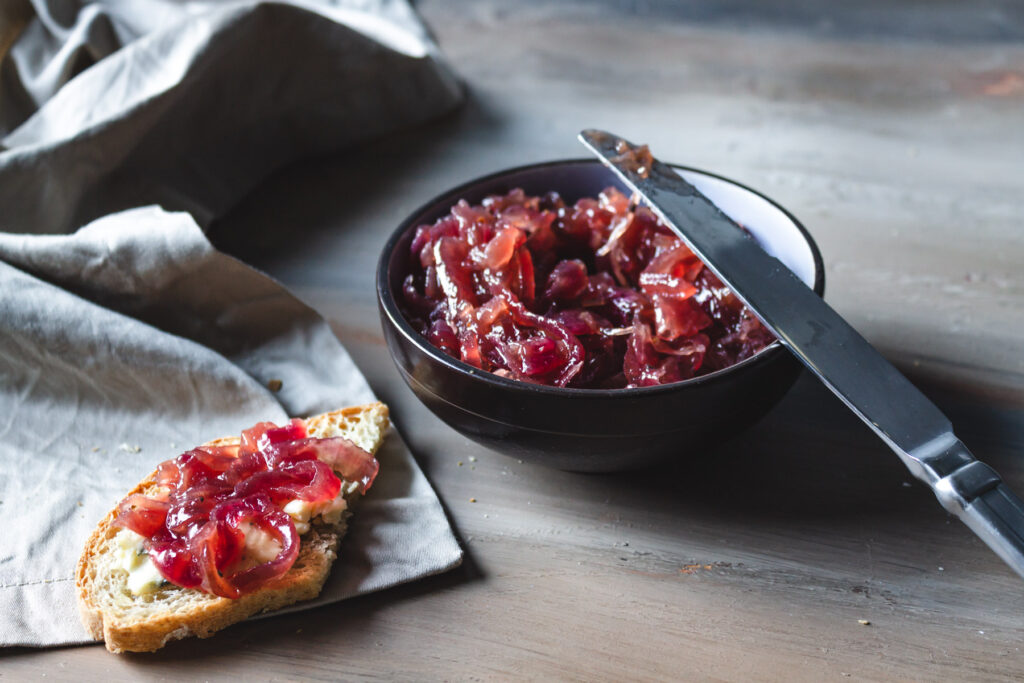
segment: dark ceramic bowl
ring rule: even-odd
[[[488,195],[518,187],[535,196],[556,189],[567,202],[596,194],[609,185],[619,185],[613,175],[596,160],[567,160],[515,168],[468,182],[431,200],[401,223],[385,245],[377,271],[377,293],[384,333],[390,352],[405,382],[429,409],[463,435],[503,454],[563,469],[582,471],[610,471],[641,467],[666,458],[697,456],[701,446],[734,435],[760,418],[783,397],[801,371],[798,363],[777,341],[754,356],[728,368],[690,380],[662,386],[611,390],[577,389],[539,386],[499,377],[452,358],[430,344],[404,318],[395,299],[405,274],[410,242],[417,226],[441,218],[460,197],[475,204]],[[696,186],[732,218],[746,227],[768,251],[778,257],[821,296],[824,289],[824,271],[819,251],[811,237],[792,215],[763,195],[723,177],[689,168],[675,167],[684,178]]]

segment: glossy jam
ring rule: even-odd
[[[526,196],[521,190],[487,198],[478,206],[461,201],[432,225],[418,226],[410,247],[409,264],[400,300],[404,315],[434,346],[470,365],[525,382],[582,388],[618,388],[656,385],[679,381],[727,367],[756,353],[775,338],[709,269],[647,207],[637,206],[619,191],[609,187],[596,198],[584,198],[569,206],[555,192],[541,197]]]
[[[263,422],[243,432],[237,445],[199,447],[160,464],[156,474],[157,493],[151,496],[133,494],[121,502],[115,524],[144,536],[144,548],[163,577],[179,586],[198,589],[230,599],[254,591],[290,569],[299,555],[300,540],[293,521],[281,508],[294,499],[314,503],[331,501],[341,492],[342,478],[367,490],[377,474],[378,464],[372,455],[344,438],[310,438],[301,419],[282,427]],[[255,562],[245,556],[246,530],[254,528],[266,533],[280,547],[275,558],[264,562]]]

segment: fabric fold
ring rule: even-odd
[[[75,3],[35,0],[38,13],[8,54],[15,77],[0,79],[0,108],[17,101],[19,91],[33,93],[39,109],[0,141],[0,230],[29,233],[66,233],[102,215],[133,206],[158,204],[169,210],[187,210],[202,226],[221,214],[274,169],[300,158],[331,152],[427,120],[455,107],[461,100],[460,88],[417,19],[404,1],[357,2],[299,1],[176,2],[161,0],[82,3],[68,29],[55,16],[55,8]],[[68,52],[69,42],[86,41],[78,52]],[[111,27],[105,31],[81,29],[99,23]],[[74,55],[102,56],[95,64]],[[111,53],[111,43],[126,41]],[[78,62],[88,67],[76,73]]]

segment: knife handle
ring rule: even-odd
[[[917,476],[929,484],[944,507],[959,518],[1015,571],[1024,579],[1024,502],[1014,493],[993,468],[973,457],[961,441],[955,440],[950,446],[934,457],[922,460],[912,459]]]
[[[967,504],[958,514],[961,520],[1013,569],[1024,578],[1024,502],[1004,483],[1000,482],[997,486],[983,493]]]

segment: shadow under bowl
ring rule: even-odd
[[[751,357],[725,369],[678,383],[630,389],[578,389],[540,386],[500,377],[452,358],[431,344],[406,321],[395,298],[408,271],[409,246],[417,227],[443,217],[460,198],[478,204],[484,197],[520,187],[529,195],[542,195],[554,189],[569,203],[612,186],[625,190],[612,173],[596,160],[557,161],[514,168],[471,181],[435,197],[401,223],[384,246],[377,272],[377,294],[383,330],[389,351],[405,382],[432,412],[463,435],[491,449],[522,460],[573,471],[615,471],[642,467],[671,458],[699,457],[704,447],[735,435],[767,413],[792,386],[802,367],[777,341]],[[784,209],[760,193],[720,176],[679,165],[674,168],[738,223],[742,224],[768,252],[776,256],[820,296],[824,290],[824,270],[819,250],[806,230]]]

